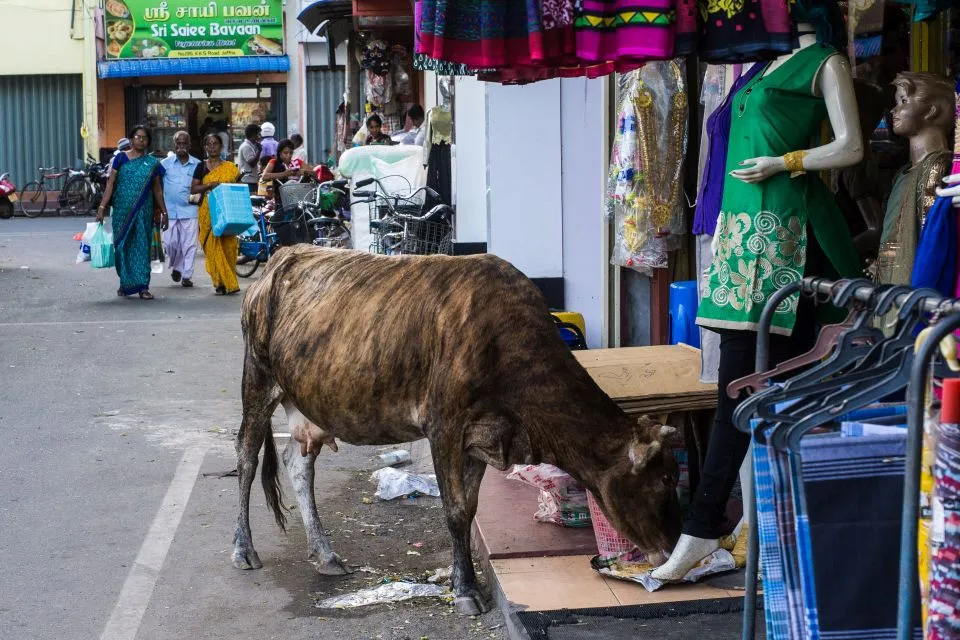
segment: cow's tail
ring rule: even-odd
[[[286,531],[286,508],[283,502],[282,490],[279,479],[279,464],[278,455],[271,427],[264,442],[264,453],[261,474],[261,479],[268,507],[273,511],[277,524],[282,530]]]

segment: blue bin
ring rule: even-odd
[[[669,301],[669,340],[671,345],[683,343],[696,348],[700,348],[700,335],[696,320],[698,308],[698,294],[696,281],[673,282],[670,286]]]
[[[240,235],[256,223],[252,210],[249,188],[244,184],[221,184],[210,192],[208,200],[213,235],[219,237]]]

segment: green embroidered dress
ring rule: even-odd
[[[715,238],[716,254],[708,271],[709,281],[703,292],[696,323],[710,329],[756,330],[764,305],[775,291],[803,277],[806,259],[808,221],[833,268],[843,277],[853,277],[861,271],[850,233],[830,191],[817,174],[809,173],[793,178],[785,171],[757,184],[748,184],[729,176],[744,160],[765,156],[779,157],[789,152],[808,148],[827,115],[825,101],[816,94],[816,82],[823,64],[837,52],[828,46],[812,45],[796,52],[788,61],[766,74],[758,74],[734,96],[722,204]],[[794,326],[799,295],[786,299],[775,312],[771,332],[790,336]]]

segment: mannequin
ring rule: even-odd
[[[720,546],[726,504],[749,445],[749,436],[738,431],[731,420],[739,400],[727,397],[726,386],[733,380],[753,372],[756,323],[767,299],[776,289],[803,276],[831,267],[844,277],[854,276],[861,270],[846,224],[826,185],[812,172],[843,168],[859,163],[864,155],[857,105],[848,62],[825,44],[831,31],[828,25],[818,25],[818,37],[807,35],[817,27],[801,22],[798,49],[771,62],[735,95],[721,213],[713,244],[715,255],[701,301],[698,324],[721,334],[718,408],[699,486],[681,536],[668,562],[651,573],[653,578],[666,582],[680,581],[690,569]],[[775,363],[804,350],[804,342],[815,340],[813,310],[793,297],[774,314],[771,352]],[[799,19],[823,15],[820,0],[799,0],[793,9]],[[816,148],[804,148],[816,135],[824,116],[828,117],[835,139]]]
[[[935,197],[935,189],[949,169],[951,155],[947,145],[948,134],[953,123],[954,99],[953,85],[946,77],[925,73],[901,73],[895,78],[896,102],[892,112],[893,132],[909,139],[910,163],[897,173],[887,205],[877,263],[876,280],[882,284],[911,284],[911,274],[921,229]]]
[[[452,170],[451,149],[453,130],[452,114],[453,82],[451,76],[443,76],[439,78],[438,87],[442,103],[427,110],[424,143],[424,157],[427,168],[427,185],[439,193],[441,202],[452,206]],[[431,206],[437,203],[429,202]]]

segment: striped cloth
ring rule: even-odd
[[[753,455],[767,633],[768,639],[884,640],[895,637],[900,516],[903,489],[905,430],[897,434],[850,437],[835,433],[804,438],[800,455],[778,451],[770,445],[755,445]],[[915,637],[923,637],[917,608]],[[753,420],[754,429],[770,430],[770,425]]]

